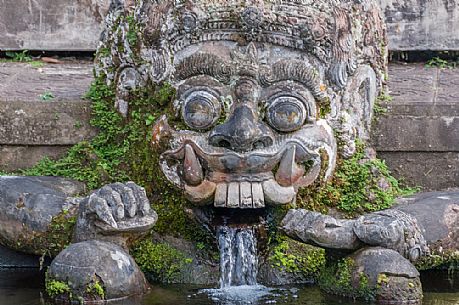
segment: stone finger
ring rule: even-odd
[[[109,185],[102,188],[101,188],[99,192],[100,196],[106,200],[108,205],[112,210],[112,214],[117,221],[121,220],[125,217],[124,205],[121,198],[120,194],[111,187]]]
[[[102,198],[95,194],[92,194],[89,199],[88,206],[89,204],[89,209],[95,213],[101,221],[105,223],[114,228],[118,227],[116,222],[114,218],[113,217],[111,208],[108,205],[107,201],[103,198]]]
[[[139,186],[133,182],[129,182],[125,184],[132,189],[137,201],[137,207],[142,216],[148,215],[150,212],[151,206],[150,208],[150,203],[147,196],[144,188]]]
[[[116,183],[111,186],[121,195],[121,198],[124,205],[125,212],[125,216],[131,217],[131,218],[135,216],[137,211],[137,207],[136,200],[133,190],[125,185],[125,184],[120,183]]]

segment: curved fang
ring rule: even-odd
[[[203,172],[202,167],[192,147],[188,143],[185,147],[185,154],[183,166],[183,176],[184,180],[187,184],[192,186],[196,186],[202,183],[203,179]]]

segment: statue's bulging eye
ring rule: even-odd
[[[267,118],[268,122],[271,126],[279,131],[284,132],[289,132],[294,131],[302,127],[308,117],[308,113],[302,101],[296,97],[292,96],[280,96],[273,99],[267,109]]]
[[[188,95],[183,103],[182,110],[182,115],[183,119],[187,126],[193,129],[203,130],[208,128],[215,124],[219,118],[221,113],[221,106],[218,98],[211,93],[204,91],[196,91]]]

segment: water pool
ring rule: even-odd
[[[238,289],[232,288],[224,292],[213,289],[205,289],[201,287],[177,285],[169,286],[153,286],[150,292],[142,297],[129,300],[124,300],[117,304],[130,305],[249,305],[276,304],[299,305],[362,305],[366,303],[328,295],[320,291],[316,286],[300,286],[269,288],[257,287],[242,287]],[[34,269],[0,269],[0,305],[42,305],[46,304],[42,297],[44,284],[44,275]],[[448,276],[446,272],[429,272],[421,274],[425,293],[422,305],[459,305],[459,274],[456,273]]]

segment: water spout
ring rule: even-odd
[[[257,283],[258,266],[257,245],[257,240],[255,235],[255,231],[253,227],[236,227],[222,226],[218,228],[217,233],[220,251],[220,288],[226,288],[231,286],[252,285],[256,285]]]

